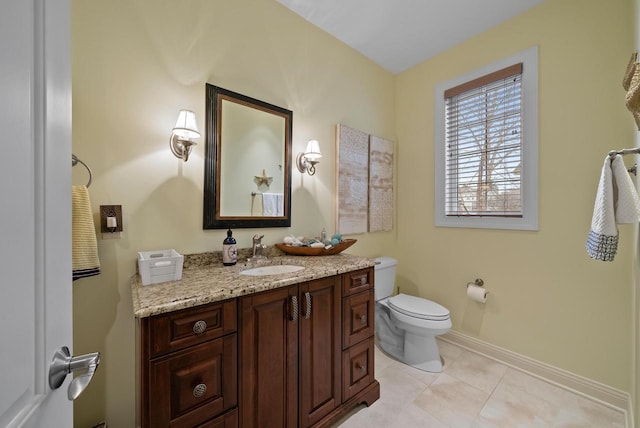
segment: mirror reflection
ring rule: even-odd
[[[291,130],[292,126],[292,112],[259,100],[218,87],[207,84],[204,208],[204,228],[249,227],[290,227]]]

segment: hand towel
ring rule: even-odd
[[[274,193],[263,193],[262,195],[263,201],[262,199],[263,205],[263,216],[271,217],[276,216],[277,212],[277,195]]]
[[[81,278],[92,276],[100,274],[100,263],[98,257],[97,242],[87,186],[72,186],[72,276],[74,281]]]
[[[284,194],[280,193],[278,193],[276,197],[277,203],[277,216],[281,217],[284,216]]]
[[[272,217],[278,217],[284,215],[284,207],[283,209],[284,195],[281,193],[263,193],[263,216]]]
[[[640,222],[640,199],[634,185],[629,173],[620,155],[618,155],[612,160],[612,165],[614,184],[614,189],[615,199],[615,216],[617,224],[630,224]]]
[[[612,161],[608,155],[604,160],[594,206],[591,226],[586,245],[588,255],[593,259],[605,261],[613,261],[617,251],[618,239],[618,230],[616,224],[639,222],[640,218],[640,203],[639,198],[620,155],[616,156]]]

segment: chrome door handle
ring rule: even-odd
[[[72,380],[68,388],[68,399],[71,401],[75,400],[84,390],[87,387],[96,371],[100,362],[100,356],[99,352],[92,353],[78,356],[71,356],[68,348],[64,346],[56,351],[50,365],[49,376],[49,384],[52,389],[56,389],[60,387],[69,373],[81,370],[87,370],[87,372],[76,377]]]
[[[297,322],[299,316],[299,312],[298,301],[297,296],[291,296],[291,301],[292,309],[291,307],[292,312],[291,317],[291,321]]]
[[[305,292],[305,301],[306,305],[304,318],[307,319],[311,318],[312,304],[311,295],[309,292]]]

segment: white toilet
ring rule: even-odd
[[[389,257],[376,258],[374,290],[376,304],[375,308],[376,320],[375,328],[379,346],[387,353],[397,359],[409,365],[428,372],[441,372],[443,367],[435,337],[449,331],[452,325],[449,311],[444,307],[432,301],[418,297],[401,294],[390,297],[394,290],[397,260]]]

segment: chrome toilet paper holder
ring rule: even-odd
[[[467,288],[471,285],[475,285],[481,287],[485,286],[484,285],[484,281],[480,278],[476,278],[474,282],[471,282],[467,283]]]

